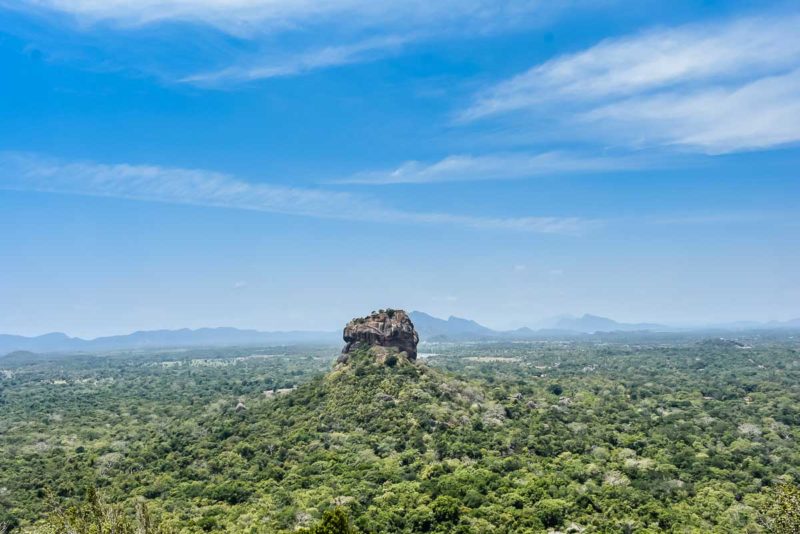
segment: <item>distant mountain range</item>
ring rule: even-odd
[[[508,331],[500,331],[491,329],[471,320],[451,316],[446,321],[422,312],[415,311],[409,315],[422,339],[428,341],[447,340],[455,341],[489,339],[532,339],[557,335],[590,334],[596,332],[664,331],[670,329],[666,326],[648,323],[639,323],[635,324],[621,323],[608,318],[587,314],[580,317],[565,316],[557,317],[542,323],[542,328],[534,329],[526,327]]]
[[[555,329],[588,333],[614,331],[642,331],[644,330],[657,331],[669,330],[668,326],[651,323],[621,323],[608,318],[589,314],[584,314],[582,317],[576,317],[566,316],[559,319],[555,325]]]
[[[130,334],[86,339],[71,337],[61,333],[52,333],[34,337],[0,334],[0,355],[18,351],[28,351],[38,353],[65,352],[90,352],[185,347],[235,346],[317,344],[336,345],[342,343],[341,332],[317,331],[300,331],[270,332],[222,327],[216,328],[140,331]],[[445,320],[415,310],[409,314],[423,341],[525,340],[580,337],[601,332],[672,332],[800,329],[800,319],[781,322],[775,321],[765,323],[751,322],[726,323],[693,328],[668,326],[650,323],[623,323],[604,317],[587,314],[580,317],[560,316],[540,323],[535,329],[527,327],[506,331],[493,330],[472,320],[452,316]]]
[[[440,339],[457,340],[476,339],[496,337],[499,333],[474,321],[452,316],[446,320],[434,317],[423,312],[414,311],[409,314],[410,318],[414,325],[422,340],[433,341]]]
[[[652,323],[623,323],[605,317],[588,314],[579,317],[569,316],[559,316],[540,322],[535,328],[525,327],[514,330],[499,331],[491,329],[472,320],[451,316],[446,320],[434,317],[423,312],[415,311],[410,313],[410,317],[420,335],[423,341],[515,340],[572,337],[598,333],[625,332],[654,332],[671,333],[701,331],[705,332],[755,330],[800,329],[800,318],[783,322],[773,321],[764,323],[754,322],[742,322],[704,325],[693,327],[678,327]]]
[[[222,327],[214,328],[143,331],[138,331],[131,334],[85,339],[68,336],[62,333],[54,333],[33,337],[0,334],[0,354],[15,351],[50,352],[87,352],[177,347],[275,345],[304,344],[327,344],[338,343],[341,339],[341,334],[337,332],[306,331],[269,332]]]

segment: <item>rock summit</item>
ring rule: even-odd
[[[355,318],[346,325],[343,332],[343,338],[346,344],[339,359],[340,364],[348,361],[348,354],[360,349],[369,349],[385,358],[387,353],[387,349],[394,349],[398,352],[406,354],[408,360],[415,360],[417,356],[417,346],[419,337],[407,313],[402,310],[387,309],[374,312],[370,315],[362,318]]]

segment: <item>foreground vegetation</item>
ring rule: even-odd
[[[748,340],[745,346],[717,341],[651,345],[556,343],[442,345],[420,348],[436,354],[415,365],[399,361],[384,367],[362,353],[349,365],[329,373],[333,351],[320,349],[225,350],[92,356],[44,361],[34,358],[0,359],[0,522],[22,530],[66,531],[100,511],[109,520],[142,532],[142,520],[155,532],[290,532],[302,527],[311,532],[347,532],[342,525],[364,532],[728,532],[792,532],[797,516],[795,484],[800,480],[800,349],[792,337],[784,340]]]

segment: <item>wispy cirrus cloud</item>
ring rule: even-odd
[[[37,29],[28,28],[27,21],[0,30],[24,34],[46,52],[48,57],[63,61],[70,59],[105,69],[140,71],[170,83],[181,82],[212,88],[270,78],[295,76],[321,69],[372,61],[398,53],[411,43],[458,36],[496,33],[523,26],[546,24],[567,7],[592,4],[583,0],[548,2],[541,0],[440,0],[436,2],[408,0],[378,2],[367,0],[0,0],[0,10],[6,9],[37,21],[43,25]],[[53,42],[52,35],[63,33],[69,39],[59,38]]]
[[[230,83],[244,82],[297,75],[316,70],[362,62],[380,58],[389,53],[399,51],[403,45],[411,40],[411,36],[387,36],[369,39],[359,42],[345,45],[327,46],[281,58],[259,58],[242,61],[238,64],[217,70],[190,75],[179,80],[180,82],[203,86],[217,86]]]
[[[581,52],[553,59],[492,87],[477,97],[471,106],[459,115],[463,122],[513,115],[556,115],[561,127],[582,138],[590,136],[636,145],[660,144],[677,145],[708,153],[721,153],[770,147],[800,141],[800,32],[800,13],[744,18],[713,23],[654,30],[623,38],[608,40]]]
[[[396,168],[383,171],[360,173],[337,181],[335,183],[372,185],[432,183],[466,181],[509,180],[551,175],[631,170],[641,168],[644,163],[641,159],[633,156],[589,156],[560,152],[546,152],[537,154],[493,154],[477,156],[467,155],[452,155],[432,163],[413,161],[406,162]]]
[[[372,197],[319,189],[289,187],[244,181],[228,174],[208,170],[175,168],[151,165],[107,164],[92,162],[67,162],[28,153],[0,152],[0,189],[106,197],[175,204],[248,210],[327,219],[403,224],[447,225],[478,229],[555,234],[580,234],[601,223],[576,217],[493,217],[431,212],[417,212],[389,207]]]
[[[749,224],[771,222],[786,224],[798,220],[798,217],[791,213],[773,211],[769,212],[753,210],[737,210],[739,211],[673,214],[668,216],[651,216],[645,222],[649,224],[660,225],[685,225],[689,226],[706,225],[720,225]]]
[[[432,3],[424,0],[393,0],[378,2],[370,0],[103,0],[3,0],[7,4],[60,12],[75,16],[86,22],[109,22],[130,27],[165,22],[186,22],[214,26],[230,33],[242,35],[267,32],[278,32],[310,26],[321,23],[354,28],[374,26],[417,27],[430,25],[440,27],[444,25],[469,21],[486,26],[509,25],[517,17],[534,14],[546,14],[565,6],[539,0],[440,0]]]
[[[662,144],[692,147],[713,154],[775,147],[800,141],[800,68],[786,74],[761,78],[751,82],[731,87],[714,87],[681,93],[673,92],[635,97],[599,107],[585,113],[580,119],[601,127],[605,124],[617,125],[623,129],[629,128],[644,132],[651,141]]]

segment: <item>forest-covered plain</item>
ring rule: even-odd
[[[581,343],[577,342],[422,344],[420,362],[379,365],[365,352],[334,370],[335,347],[280,347],[158,351],[55,357],[16,355],[0,358],[0,524],[13,531],[47,531],[41,520],[97,494],[133,517],[142,503],[165,532],[290,532],[313,525],[322,517],[349,516],[353,528],[365,532],[761,532],[776,526],[768,511],[777,502],[773,488],[791,487],[800,481],[800,342],[790,335],[733,342],[703,341]]]

